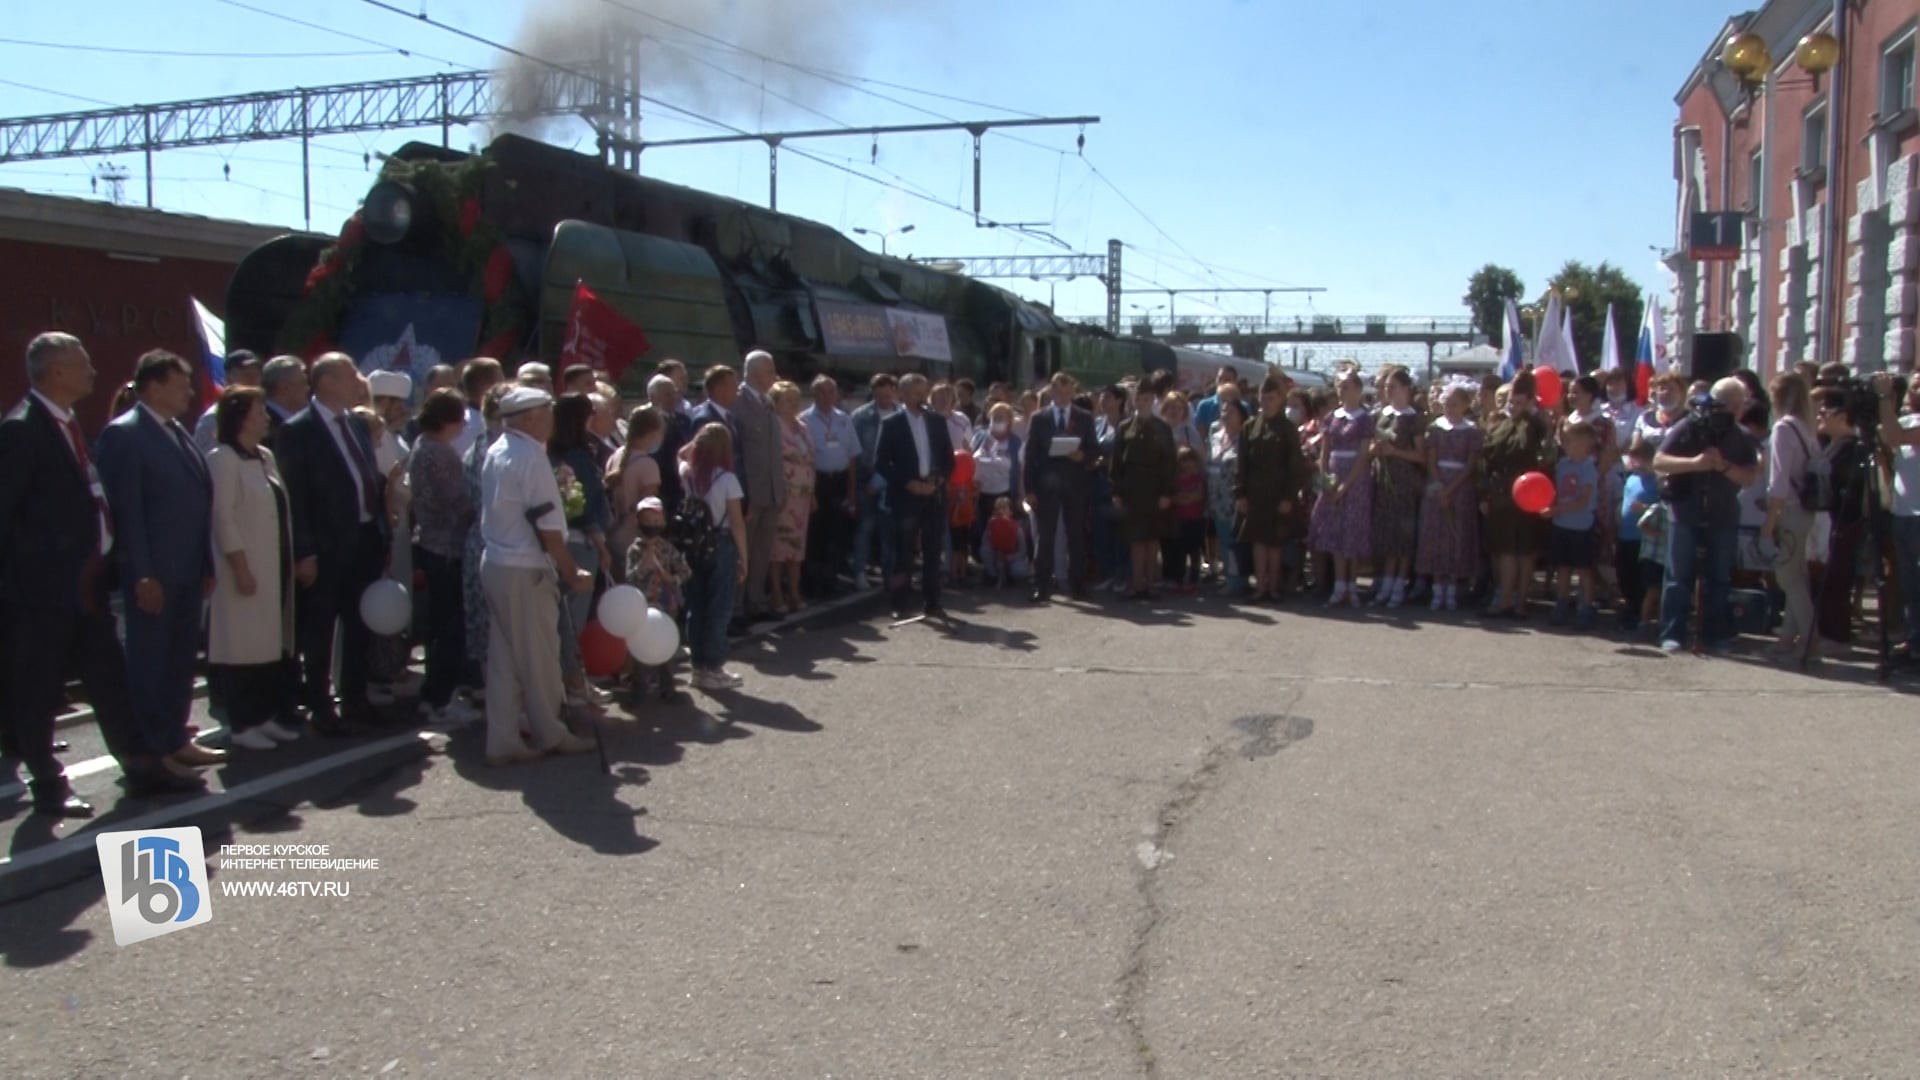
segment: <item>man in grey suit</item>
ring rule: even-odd
[[[210,537],[212,494],[210,470],[180,419],[191,406],[195,390],[192,370],[181,357],[156,349],[139,358],[134,381],[139,402],[108,425],[97,442],[97,466],[112,514],[115,546],[126,603],[126,655],[134,723],[150,751],[183,768],[203,767],[224,761],[224,753],[199,747],[188,738],[186,726],[190,715],[203,600],[213,574]]]
[[[772,354],[756,349],[744,359],[744,386],[736,404],[740,444],[736,449],[736,467],[744,483],[748,550],[748,579],[741,610],[750,621],[767,616],[767,597],[772,548],[776,537],[778,517],[786,499],[781,423],[767,394],[779,379]]]

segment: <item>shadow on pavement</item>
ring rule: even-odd
[[[420,783],[426,762],[419,760],[348,780],[321,778],[292,781],[286,788],[241,798],[224,798],[171,824],[201,826],[210,862],[209,875],[218,873],[214,854],[220,841],[238,830],[276,834],[298,833],[305,825],[293,809],[305,802],[329,808],[357,807],[366,816],[389,817],[411,812],[418,804],[399,793]],[[119,796],[110,806],[95,795],[96,804],[103,812],[85,822],[66,822],[44,815],[26,815],[5,823],[14,829],[8,848],[14,859],[47,844],[70,840],[87,843],[91,835],[114,830],[129,821],[172,806],[191,803],[355,747],[366,739],[328,739],[310,735],[275,751],[235,755],[227,764],[203,772],[209,781],[208,792],[135,798],[114,787]],[[71,923],[104,898],[97,871],[86,881],[21,898],[0,908],[0,965],[12,968],[41,967],[73,957],[93,943],[93,932],[73,929]],[[408,729],[397,726],[380,732],[378,738],[402,734]]]
[[[487,790],[520,792],[525,806],[558,834],[600,854],[621,856],[642,854],[657,847],[659,841],[641,834],[636,823],[647,811],[618,799],[619,790],[628,785],[643,786],[651,779],[645,768],[627,762],[620,752],[619,723],[602,725],[612,775],[602,773],[596,754],[546,758],[526,764],[498,767],[485,763],[485,726],[476,724],[453,735],[445,754],[461,777]]]

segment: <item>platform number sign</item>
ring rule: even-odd
[[[1746,215],[1739,211],[1695,213],[1691,216],[1689,234],[1688,254],[1694,261],[1732,261],[1738,259],[1744,240]]]

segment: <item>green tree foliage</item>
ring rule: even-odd
[[[1582,372],[1595,371],[1600,365],[1607,307],[1613,305],[1620,365],[1631,365],[1644,305],[1644,295],[1640,285],[1606,261],[1590,268],[1578,260],[1569,260],[1552,280],[1551,287],[1559,291],[1562,305],[1570,312],[1575,347]]]
[[[1463,302],[1472,313],[1475,327],[1496,347],[1504,347],[1504,336],[1507,329],[1504,313],[1507,300],[1519,302],[1524,292],[1524,283],[1511,269],[1489,263],[1473,274]]]

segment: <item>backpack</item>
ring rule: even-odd
[[[688,491],[677,512],[668,523],[667,535],[696,573],[703,573],[712,567],[717,556],[720,532],[713,520],[706,500]]]

